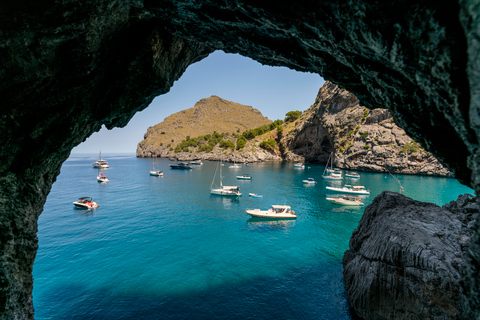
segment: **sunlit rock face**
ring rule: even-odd
[[[355,94],[363,105],[389,108],[398,124],[427,150],[432,152],[462,181],[479,190],[478,150],[480,89],[478,55],[480,51],[479,0],[443,1],[304,1],[205,1],[149,0],[77,2],[5,1],[0,4],[0,94],[2,98],[0,106],[0,251],[0,318],[33,318],[31,271],[37,247],[37,220],[51,186],[70,150],[104,125],[108,128],[123,127],[136,112],[146,107],[156,95],[165,94],[190,64],[200,60],[216,49],[243,54],[263,63],[317,73]],[[465,278],[471,304],[478,311],[480,241],[478,231],[468,266],[470,276]]]

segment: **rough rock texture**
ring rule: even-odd
[[[104,125],[108,128],[125,126],[135,112],[146,107],[156,95],[166,93],[187,67],[217,49],[239,53],[269,65],[285,66],[297,70],[317,73],[355,94],[366,107],[381,106],[389,109],[398,125],[449,168],[462,182],[480,190],[480,152],[477,144],[480,133],[480,65],[477,60],[480,49],[480,0],[402,1],[353,0],[344,2],[330,1],[278,2],[238,0],[157,0],[41,1],[3,1],[0,5],[0,94],[2,101],[0,108],[0,251],[0,318],[29,318],[33,316],[31,271],[37,246],[36,223],[51,186],[70,150]],[[477,225],[464,279],[473,315],[480,317],[480,225]]]
[[[289,155],[295,162],[299,158],[292,155],[301,155],[305,161],[326,163],[332,151],[334,154],[334,162],[335,166],[342,169],[381,172],[388,170],[392,173],[434,175],[439,176],[454,176],[432,154],[424,150],[393,122],[393,118],[388,110],[379,108],[370,110],[359,105],[359,101],[356,96],[332,83],[327,81],[319,91],[314,104],[297,120],[294,130],[282,139],[286,152],[291,151]]]
[[[235,133],[258,127],[273,122],[262,115],[260,111],[251,107],[223,99],[217,96],[210,96],[212,97],[202,99],[196,103],[194,107],[178,112],[167,117],[160,123],[154,126],[148,128],[144,136],[144,140],[138,144],[136,152],[136,157],[170,157],[169,152],[171,154],[170,148],[175,149],[176,145],[188,136],[193,138],[208,134],[213,134],[214,131],[221,133]],[[199,159],[204,158],[199,155]]]
[[[479,207],[474,197],[470,195],[459,196],[457,200],[441,207],[434,204],[416,201],[396,193],[384,191],[366,208],[358,227],[354,232],[350,241],[350,248],[345,254],[343,259],[345,284],[351,304],[360,316],[366,319],[456,319],[466,318],[467,297],[461,285],[461,267],[465,262],[465,257],[479,211]]]

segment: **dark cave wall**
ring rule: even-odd
[[[288,1],[176,1],[170,0],[73,2],[71,1],[20,1],[0,3],[0,93],[2,100],[0,107],[0,261],[0,318],[33,318],[31,271],[37,247],[37,219],[63,162],[73,148],[104,125],[108,128],[125,126],[134,114],[147,106],[155,96],[166,93],[188,66],[218,49],[242,54],[265,64],[288,67],[296,70],[317,73],[355,94],[365,106],[380,106],[390,109],[397,123],[452,170],[461,181],[477,189],[480,184],[478,157],[480,72],[478,64],[479,40],[479,1],[345,1],[305,1],[300,3]],[[471,303],[478,315],[478,285],[480,241],[477,231],[465,286],[470,291]]]

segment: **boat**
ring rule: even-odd
[[[247,174],[243,174],[242,176],[236,176],[237,179],[242,180],[252,180],[252,177],[251,176]]]
[[[342,174],[340,170],[335,168],[334,170],[333,165],[333,151],[330,155],[328,160],[323,174],[322,177],[327,180],[343,180]],[[329,162],[330,164],[330,168],[328,168]]]
[[[305,165],[302,163],[296,163],[295,165],[294,163],[294,168],[303,169],[305,168]]]
[[[109,168],[109,165],[107,161],[101,158],[101,152],[100,150],[99,160],[98,160],[93,163],[92,162],[93,167],[101,169]]]
[[[91,197],[81,197],[76,201],[72,203],[76,206],[74,207],[85,209],[91,209],[96,208],[99,206],[96,202],[95,203]]]
[[[360,197],[354,197],[343,195],[339,197],[327,197],[326,199],[332,203],[343,205],[354,206],[361,206],[365,204],[360,201]]]
[[[312,185],[317,183],[313,178],[309,178],[306,180],[302,180],[303,183],[306,184]]]
[[[360,178],[360,175],[356,172],[347,172],[346,171],[345,176],[351,178],[356,178],[356,179]]]
[[[260,198],[264,196],[260,195],[259,195],[255,193],[249,193],[249,196],[253,198]]]
[[[253,209],[245,209],[246,213],[253,217],[260,218],[279,218],[288,219],[288,218],[292,219],[297,218],[296,214],[295,213],[291,208],[290,206],[284,205],[272,205],[272,207],[267,210]]]
[[[210,188],[210,193],[214,195],[229,196],[234,196],[238,197],[242,195],[239,191],[240,188],[237,186],[223,186],[222,165],[222,157],[217,165],[212,182]],[[219,181],[220,187],[218,188],[213,188],[214,184],[218,167],[220,167],[220,183]]]
[[[191,161],[190,164],[191,165],[203,165],[203,162],[200,160],[193,160],[195,161]]]
[[[171,169],[174,169],[185,170],[189,170],[193,169],[193,167],[187,163],[181,162],[178,163],[169,165]]]
[[[163,176],[163,171],[156,170],[154,165],[154,161],[152,161],[152,170],[150,171],[149,172],[151,176]]]
[[[357,194],[364,195],[369,195],[370,193],[369,189],[368,191],[364,186],[358,186],[344,185],[344,186],[340,188],[327,186],[326,189],[332,191],[343,193]]]
[[[97,181],[103,183],[109,182],[109,180],[107,176],[102,173],[99,173],[97,177]]]
[[[230,169],[237,169],[241,168],[241,165],[237,164],[234,162],[234,164],[229,166]]]

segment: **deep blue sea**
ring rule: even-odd
[[[96,181],[97,170],[90,164],[99,158],[97,154],[74,154],[65,162],[48,198],[38,224],[39,247],[33,271],[34,283],[33,295],[36,319],[329,319],[351,319],[342,278],[342,259],[352,233],[362,216],[363,208],[347,207],[330,204],[326,199],[326,185],[333,185],[321,179],[324,166],[307,164],[305,170],[295,169],[292,163],[256,163],[236,169],[223,168],[224,185],[239,185],[243,194],[238,200],[209,194],[209,189],[217,162],[208,162],[192,171],[170,170],[168,159],[155,159],[155,168],[165,171],[164,177],[149,176],[153,160],[137,158],[133,155],[105,154],[101,157],[109,161],[110,168],[102,171],[110,178],[110,183],[101,184]],[[406,195],[417,200],[434,202],[441,205],[457,198],[460,194],[474,192],[453,179],[418,176],[397,175]],[[399,183],[390,175],[360,172],[361,178],[353,184],[366,186],[372,193],[363,199],[367,205],[383,190],[399,191]],[[273,204],[288,204],[297,212],[298,219],[273,221],[253,219],[243,211],[248,208],[266,209]],[[82,196],[91,196],[101,206],[93,210],[75,209],[72,202]],[[316,186],[305,186],[301,182],[310,176],[319,182]],[[237,180],[235,175],[252,174],[253,180]],[[261,194],[264,198],[252,198],[247,195],[251,192]]]

